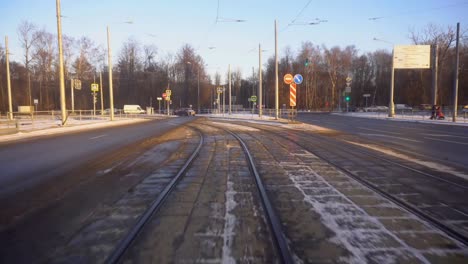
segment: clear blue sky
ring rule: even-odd
[[[229,63],[233,69],[240,68],[245,76],[251,74],[253,67],[258,68],[258,43],[267,51],[263,54],[264,61],[274,54],[274,19],[278,20],[280,56],[285,47],[290,46],[295,53],[303,41],[310,41],[318,45],[324,44],[328,47],[337,46],[355,45],[361,53],[382,49],[391,50],[392,44],[372,40],[376,38],[397,44],[409,44],[409,29],[420,30],[430,23],[445,27],[450,26],[455,27],[457,22],[461,23],[462,31],[468,27],[468,0],[348,0],[282,0],[219,0],[219,10],[217,0],[145,0],[131,1],[109,0],[61,0],[63,34],[78,38],[82,36],[88,36],[98,44],[106,47],[106,25],[110,25],[114,61],[118,57],[122,42],[132,36],[142,44],[155,44],[158,48],[159,56],[177,52],[184,43],[191,44],[204,59],[209,73],[219,72],[224,76]],[[22,61],[22,50],[18,39],[17,28],[21,20],[27,20],[52,33],[56,34],[55,0],[0,0],[0,33],[4,47],[4,35],[9,35],[12,60]],[[298,23],[314,21],[316,18],[328,21],[312,26],[299,25],[287,26],[294,20]],[[244,19],[244,23],[215,23],[217,15],[221,18]],[[133,20],[131,25],[122,22]],[[381,17],[376,20],[369,20],[373,17]]]

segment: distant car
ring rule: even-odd
[[[110,113],[110,109],[108,108],[104,110],[103,113],[105,115],[109,115]],[[114,114],[118,114],[121,110],[120,109],[114,108]]]
[[[195,111],[189,108],[181,108],[183,109],[179,109],[175,111],[175,114],[179,116],[195,116]]]
[[[462,113],[468,113],[468,105],[465,105],[462,110]]]
[[[124,106],[123,110],[125,114],[142,114],[146,113],[146,111],[142,109],[139,105],[124,105]]]
[[[367,112],[383,112],[388,111],[388,107],[386,106],[372,106],[364,108],[364,111]]]
[[[419,107],[420,110],[430,110],[432,109],[432,105],[430,104],[420,104]]]
[[[395,104],[395,109],[398,110],[411,110],[414,109],[410,106],[406,104]]]

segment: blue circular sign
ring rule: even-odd
[[[294,82],[297,84],[301,84],[303,81],[303,76],[300,74],[296,74],[294,77]]]

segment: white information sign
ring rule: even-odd
[[[430,49],[431,51],[430,45],[396,45],[394,47],[393,64],[395,69],[426,69],[430,68]]]

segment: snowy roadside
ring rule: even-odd
[[[381,119],[385,120],[405,122],[412,122],[432,124],[443,125],[451,125],[464,126],[468,126],[468,117],[459,116],[456,123],[452,122],[452,117],[446,116],[444,120],[431,120],[428,115],[414,114],[396,114],[393,118],[388,116],[387,112],[351,112],[347,113],[331,113],[335,115],[354,117],[361,118]]]
[[[61,127],[58,121],[53,120],[49,120],[35,121],[36,123],[28,127],[30,129],[23,129],[17,133],[4,135],[0,135],[0,142],[5,142],[17,140],[32,137],[67,133],[79,131],[89,130],[99,128],[117,126],[136,123],[147,121],[149,119],[139,118],[128,119],[126,118],[118,118],[113,121],[109,121],[109,119],[81,120],[69,120],[66,126]]]

